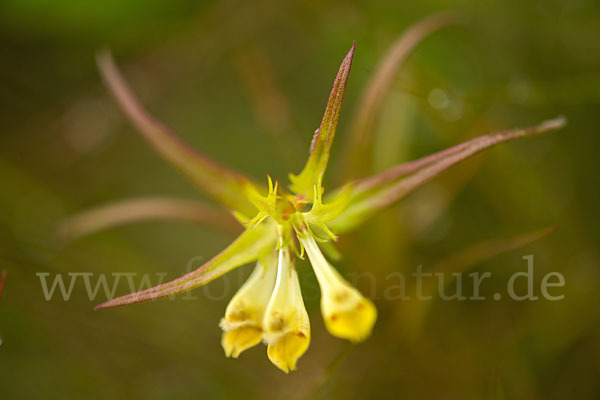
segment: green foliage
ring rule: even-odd
[[[598,134],[600,5],[591,1],[465,1],[456,7],[463,26],[444,28],[421,42],[394,75],[371,124],[372,142],[349,172],[342,166],[363,89],[388,50],[408,27],[437,11],[447,11],[447,2],[240,2],[88,2],[0,1],[0,33],[3,45],[0,106],[0,270],[8,270],[0,304],[0,394],[6,398],[293,398],[437,398],[492,399],[496,398],[597,399],[599,394],[597,375],[600,350],[597,301],[600,188],[596,184]],[[489,133],[517,126],[529,126],[557,115],[567,115],[570,124],[563,132],[505,145],[455,166],[335,244],[343,256],[340,271],[378,306],[379,318],[370,340],[356,347],[326,335],[320,321],[312,325],[314,340],[294,375],[284,375],[268,365],[264,353],[250,350],[234,361],[223,357],[217,325],[227,301],[250,270],[239,269],[186,296],[96,313],[91,308],[106,298],[88,299],[83,285],[76,284],[70,301],[44,299],[36,273],[120,272],[155,273],[167,272],[167,280],[186,274],[188,262],[194,270],[228,245],[234,236],[191,224],[157,221],[100,232],[63,247],[54,241],[55,228],[67,217],[108,202],[152,195],[194,199],[200,196],[187,180],[168,167],[128,126],[101,86],[93,58],[101,45],[112,48],[135,92],[153,115],[169,123],[190,146],[262,183],[267,171],[282,185],[288,171],[300,171],[313,133],[320,120],[335,66],[351,40],[357,40],[357,52],[326,175],[324,206],[338,176],[359,179]],[[488,299],[482,302],[385,300],[385,294],[397,297],[398,271],[408,276],[420,264],[426,270],[493,272],[480,292]],[[493,301],[511,275],[526,268],[521,256],[534,254],[536,288],[546,272],[558,271],[565,275],[564,301]],[[298,267],[308,313],[318,310],[318,286],[303,264]],[[538,228],[557,224],[557,231],[540,239]],[[128,285],[117,286],[116,296],[130,293]],[[457,286],[449,280],[448,293]]]

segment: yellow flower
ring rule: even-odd
[[[165,125],[152,118],[138,101],[122,77],[109,53],[99,54],[98,61],[105,82],[131,121],[154,148],[209,195],[228,208],[242,225],[243,231],[232,243],[197,269],[172,281],[107,301],[95,308],[107,308],[168,297],[200,287],[240,266],[259,261],[249,279],[232,299],[220,324],[223,330],[222,345],[227,356],[238,357],[240,353],[264,340],[268,346],[268,358],[285,373],[295,369],[297,360],[306,351],[310,341],[310,326],[292,257],[292,251],[301,256],[306,249],[321,288],[321,308],[327,329],[335,336],[357,342],[369,336],[377,317],[376,307],[351,285],[332,267],[321,253],[315,239],[327,242],[329,250],[336,252],[331,243],[340,235],[357,227],[377,212],[392,205],[451,166],[497,144],[560,129],[567,121],[561,117],[528,128],[491,133],[417,160],[395,166],[372,176],[351,181],[325,196],[322,182],[329,160],[352,63],[355,48],[354,43],[341,64],[333,84],[321,123],[313,137],[308,158],[299,174],[289,174],[289,187],[281,187],[268,176],[267,187],[244,175],[212,160],[184,143]],[[73,217],[60,230],[72,239],[110,226],[151,218],[187,219],[231,230],[231,217],[202,203],[171,200],[140,199],[112,205]],[[370,140],[358,130],[359,136],[351,137],[352,150],[346,163],[351,176],[358,171],[350,171],[368,146]],[[372,82],[387,82],[395,68],[383,68]],[[377,96],[367,96],[371,103],[363,106],[375,113]],[[369,86],[367,94],[374,90],[384,95],[384,87]],[[389,53],[396,59],[399,52],[403,50],[397,48]],[[398,64],[388,59],[383,65]]]
[[[220,325],[223,330],[222,345],[227,356],[237,358],[241,352],[260,343],[262,334],[262,322],[275,282],[276,275],[275,256],[267,256],[264,262],[258,262],[252,274],[231,300],[226,310],[225,317],[221,320]]]
[[[265,313],[263,324],[263,338],[268,346],[268,357],[277,367],[287,373],[296,369],[296,362],[307,350],[310,340],[310,324],[308,315],[303,302],[297,273],[294,267],[288,246],[279,250],[279,258],[277,279],[274,290]]]
[[[326,260],[312,236],[298,237],[305,248],[314,270],[321,289],[321,310],[327,329],[332,335],[355,342],[363,341],[369,336],[378,315],[374,304],[348,283]]]

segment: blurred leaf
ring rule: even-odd
[[[483,241],[475,244],[442,260],[438,261],[429,272],[462,272],[489,259],[501,254],[518,249],[538,240],[556,231],[557,227],[553,225],[548,227],[533,231],[509,238]],[[452,281],[451,276],[444,280],[447,285]]]
[[[246,195],[249,186],[261,187],[238,172],[233,171],[198,152],[183,142],[167,127],[148,114],[131,91],[116,66],[110,52],[104,51],[98,54],[98,67],[107,86],[131,122],[145,138],[164,158],[194,181],[200,188],[231,209],[250,217],[257,211],[251,202],[247,200]]]
[[[449,256],[435,263],[426,273],[440,273],[444,274],[443,282],[445,287],[449,285],[455,280],[455,273],[463,273],[476,266],[501,254],[521,248],[542,238],[555,231],[557,227],[551,226],[509,238],[488,240],[476,243]],[[421,291],[422,296],[432,299],[442,290],[439,285],[442,280],[434,279],[422,280],[420,289],[415,285],[408,287],[408,300],[397,304],[397,319],[401,321],[404,331],[412,340],[416,339],[422,328],[429,311],[434,303],[419,298],[416,294],[417,289]]]
[[[0,301],[2,298],[2,296],[6,279],[7,275],[7,270],[2,270],[1,274],[0,275]]]
[[[147,197],[120,201],[88,210],[70,217],[61,223],[57,232],[58,239],[65,243],[96,232],[127,224],[153,220],[175,220],[199,223],[231,233],[240,233],[241,227],[232,216],[200,202],[180,199]]]
[[[563,116],[552,120],[545,121],[533,127],[497,132],[480,136],[458,145],[415,161],[410,162],[393,167],[376,175],[357,181],[353,189],[353,200],[347,209],[335,220],[330,223],[330,228],[336,233],[352,229],[377,211],[391,205],[453,165],[462,161],[484,150],[504,142],[515,140],[556,130],[565,126],[566,120]]]

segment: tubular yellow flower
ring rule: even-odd
[[[314,239],[311,235],[303,236],[300,239],[309,257],[321,289],[321,308],[326,327],[332,335],[355,342],[363,341],[369,336],[378,315],[374,304],[346,281],[328,262],[323,255]]]
[[[237,358],[243,351],[260,343],[262,334],[262,322],[275,282],[276,276],[275,255],[269,255],[264,262],[258,262],[250,277],[231,300],[226,310],[225,317],[221,320],[220,325],[223,330],[222,345],[228,357]]]
[[[271,362],[286,373],[296,369],[296,362],[307,350],[310,340],[310,324],[308,315],[303,302],[297,273],[294,267],[289,249],[285,247],[279,250],[279,258],[277,279],[274,290],[265,313],[263,325],[264,329],[263,338],[268,345],[268,356]]]

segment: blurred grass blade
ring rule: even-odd
[[[547,227],[508,238],[488,240],[479,242],[448,257],[435,263],[431,269],[426,272],[435,273],[444,273],[444,285],[449,286],[455,279],[455,273],[463,273],[476,266],[499,255],[516,250],[532,243],[556,231],[558,227],[555,225]],[[426,296],[434,296],[438,288],[438,282],[429,281],[423,282],[422,293]]]
[[[291,186],[291,190],[297,194],[301,194],[307,198],[312,198],[314,186],[325,172],[328,162],[339,118],[341,108],[351,68],[355,47],[355,42],[343,60],[341,64],[333,85],[322,121],[318,130],[315,135],[311,144],[309,158],[302,172],[298,175],[290,175]]]
[[[335,220],[330,223],[330,228],[337,233],[353,228],[377,211],[391,205],[425,183],[433,179],[440,173],[452,166],[484,150],[501,143],[556,130],[566,126],[566,119],[562,116],[528,128],[510,130],[483,135],[453,147],[419,160],[397,166],[373,176],[356,182],[351,202],[347,210]]]
[[[2,270],[1,274],[0,275],[0,301],[2,298],[3,292],[6,279],[7,275],[7,270]]]
[[[270,60],[262,45],[251,43],[238,50],[234,62],[244,90],[249,99],[255,119],[263,130],[273,137],[291,134],[293,125],[291,107],[278,81]]]
[[[57,231],[57,237],[62,242],[69,242],[93,233],[122,225],[153,220],[175,220],[199,223],[230,233],[237,233],[241,232],[241,227],[231,215],[200,202],[180,199],[150,197],[125,200],[98,207],[69,217],[61,223]]]
[[[360,96],[350,128],[345,154],[341,158],[345,180],[356,177],[360,173],[361,165],[369,164],[370,157],[369,152],[371,139],[374,133],[377,113],[385,97],[392,87],[392,83],[398,71],[412,50],[423,40],[440,29],[458,24],[461,20],[453,13],[441,13],[424,19],[409,27],[392,45],[383,59],[378,65]]]
[[[255,213],[255,208],[245,197],[247,186],[255,184],[241,174],[228,169],[198,152],[182,141],[166,126],[152,117],[142,106],[122,77],[109,51],[101,51],[97,57],[97,63],[102,76],[108,88],[132,123],[145,138],[164,158],[194,181],[200,188],[231,209],[240,212],[249,217]]]
[[[245,231],[233,242],[219,254],[197,269],[172,281],[141,291],[122,296],[97,306],[96,309],[115,307],[157,299],[185,292],[203,285],[238,267],[261,258],[274,248],[276,240],[276,230],[266,224],[261,224]]]
[[[329,398],[330,394],[329,389],[336,382],[335,378],[341,368],[352,352],[356,347],[355,343],[348,341],[342,347],[337,354],[325,368],[320,373],[316,375],[315,381],[306,396],[301,397],[302,400],[311,400]]]
[[[455,273],[463,273],[476,266],[499,255],[516,250],[536,241],[555,231],[557,227],[552,226],[504,239],[496,239],[483,241],[470,246],[436,263],[427,273],[444,273],[443,285],[448,286],[455,282]],[[434,303],[427,301],[419,301],[417,295],[417,285],[411,285],[408,290],[408,296],[411,300],[407,302],[397,302],[395,318],[413,341],[421,334],[426,317]],[[438,280],[428,280],[421,281],[420,293],[424,296],[434,298],[440,289]]]
[[[557,230],[556,224],[548,227],[529,232],[509,238],[503,239],[489,240],[475,244],[468,248],[436,263],[430,272],[463,272],[474,266],[501,254],[509,252],[518,249],[538,240]],[[450,274],[445,280],[445,284],[452,282]]]

